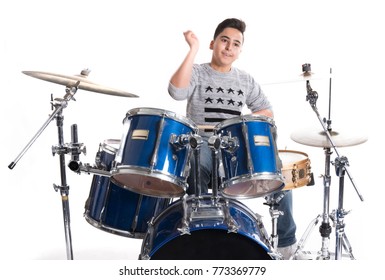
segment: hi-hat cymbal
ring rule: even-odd
[[[273,85],[280,84],[293,83],[309,81],[320,80],[328,79],[332,76],[328,75],[317,75],[313,72],[305,72],[291,79],[287,79],[285,80],[283,79],[280,81],[271,82],[261,83],[261,85]]]
[[[87,79],[89,71],[87,70],[83,70],[80,75],[69,76],[67,75],[58,74],[46,72],[32,71],[23,71],[21,72],[29,76],[50,82],[63,85],[69,87],[75,86],[78,81],[80,81],[79,87],[77,88],[89,91],[111,95],[126,97],[138,97],[137,95],[123,91],[108,87],[103,86],[92,82]]]
[[[316,131],[313,129],[306,129],[308,130],[303,130],[295,132],[291,134],[291,139],[298,143],[310,146],[317,147],[331,148],[332,146],[327,136],[325,131]],[[332,141],[336,147],[345,147],[357,145],[361,144],[367,141],[367,137],[360,135],[356,135],[352,133],[343,133],[336,131],[329,131]]]

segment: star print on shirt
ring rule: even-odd
[[[207,91],[213,92],[213,88],[211,86],[207,86],[209,87],[206,87],[206,91],[204,92],[209,92]]]
[[[221,98],[217,98],[219,99],[215,99],[217,100],[217,105],[219,103],[224,104],[224,100]]]
[[[226,105],[231,105],[229,104],[234,105],[234,103],[235,101],[231,99],[229,101],[228,99],[228,104]]]
[[[244,95],[242,90],[238,90],[238,96],[241,95],[243,96]]]
[[[231,88],[230,87],[227,91],[229,94],[232,93],[234,94],[234,90]]]
[[[205,103],[213,103],[213,99],[209,97],[205,99]]]
[[[217,93],[221,92],[224,93],[224,89],[220,87],[219,87],[217,88],[216,89]]]
[[[238,107],[242,107],[243,105],[243,104],[240,100],[238,103]]]

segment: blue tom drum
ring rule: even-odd
[[[151,108],[137,108],[128,111],[124,122],[124,132],[121,141],[121,145],[117,154],[116,167],[112,172],[111,180],[120,186],[134,192],[143,194],[148,196],[170,198],[183,196],[187,188],[187,178],[189,174],[189,161],[191,154],[191,148],[185,140],[191,135],[197,132],[197,128],[193,122],[186,118],[169,111]]]
[[[223,121],[214,127],[214,133],[221,137],[225,147],[221,151],[221,156],[224,172],[224,177],[222,185],[222,196],[239,199],[246,198],[254,198],[264,196],[280,190],[284,187],[284,179],[281,172],[281,162],[279,158],[274,135],[276,129],[273,119],[260,115],[244,115]]]

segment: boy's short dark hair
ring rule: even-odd
[[[214,41],[218,35],[226,28],[234,28],[238,30],[243,34],[245,32],[246,26],[245,22],[239,19],[233,18],[228,18],[221,22],[217,27],[214,33]]]

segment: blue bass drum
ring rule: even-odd
[[[224,172],[224,178],[222,184],[222,192],[223,196],[237,199],[248,198],[255,198],[265,196],[271,194],[284,188],[284,179],[281,172],[281,162],[279,158],[274,135],[276,128],[272,119],[261,115],[246,115],[225,120],[214,127],[214,133],[221,137],[225,147],[221,151],[221,156]]]
[[[163,212],[149,223],[148,232],[143,240],[140,259],[165,260],[190,260],[227,259],[231,260],[242,259],[272,260],[276,254],[271,254],[271,247],[268,240],[268,236],[260,219],[244,205],[237,201],[226,199],[221,197],[214,199],[206,194],[199,199],[192,197],[184,198],[173,203]]]
[[[162,212],[170,203],[170,199],[157,198],[141,195],[122,188],[111,182],[109,177],[94,175],[88,199],[86,200],[84,216],[87,222],[95,227],[104,231],[122,236],[134,238],[143,238],[148,228],[148,223],[152,218]],[[110,171],[117,150],[121,141],[110,139],[105,141],[100,146],[99,150],[96,157],[96,164],[99,169]]]
[[[159,109],[149,108],[137,108],[128,111],[124,123],[124,132],[121,141],[121,145],[118,152],[116,161],[117,163],[116,167],[112,172],[111,180],[118,185],[137,193],[155,197],[165,197],[170,198],[183,196],[187,188],[187,178],[189,174],[189,161],[191,154],[191,148],[185,140],[191,135],[197,132],[197,128],[192,121],[184,117],[179,116],[172,112]]]

